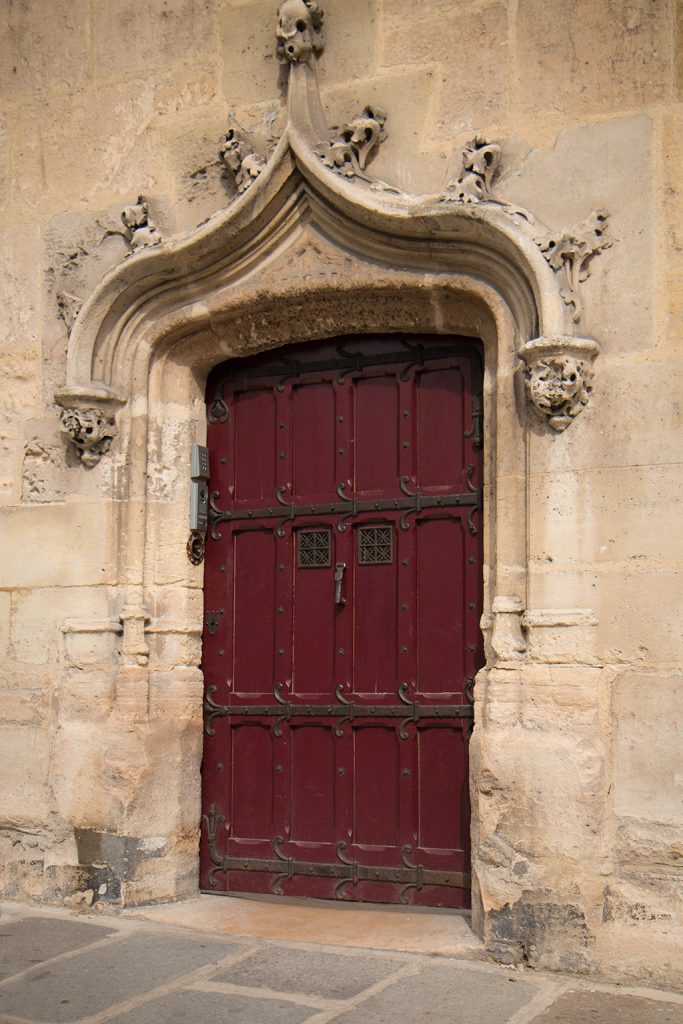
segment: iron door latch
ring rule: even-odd
[[[346,602],[345,598],[343,596],[343,585],[344,573],[346,569],[346,563],[338,562],[335,567],[335,574],[334,578],[335,582],[335,606],[345,606]]]

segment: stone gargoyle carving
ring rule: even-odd
[[[492,193],[492,186],[500,165],[502,153],[500,146],[494,143],[488,143],[482,136],[477,135],[462,148],[462,170],[457,180],[448,183],[442,198],[446,201],[470,203],[485,201],[499,201]]]
[[[608,213],[603,210],[594,210],[585,222],[572,229],[559,235],[549,234],[536,240],[550,266],[557,272],[562,274],[564,279],[560,292],[565,303],[574,307],[572,318],[576,324],[582,316],[583,308],[578,285],[590,276],[590,262],[593,257],[612,245],[612,240],[607,237]]]
[[[352,178],[356,177],[367,182],[375,182],[373,178],[366,173],[367,162],[387,136],[385,129],[386,115],[375,107],[367,106],[359,116],[345,124],[342,129],[332,128],[330,141],[317,144],[315,151],[325,165],[344,177]]]
[[[227,133],[219,151],[219,157],[227,172],[233,175],[238,194],[245,192],[259,175],[265,166],[265,161],[253,151],[242,135],[237,130],[230,128]]]
[[[74,408],[65,408],[61,414],[61,429],[70,439],[76,449],[83,464],[89,468],[93,468],[110,448],[117,431],[113,416],[93,407],[80,409]]]
[[[536,414],[558,433],[564,431],[589,402],[593,374],[592,363],[599,350],[597,343],[590,339],[567,338],[540,338],[526,343],[519,353],[524,362],[524,375],[527,397]]]
[[[121,219],[125,230],[124,235],[132,251],[149,246],[159,244],[162,240],[155,224],[149,217],[149,207],[144,197],[139,195],[137,204],[124,208],[121,215]]]
[[[302,63],[307,61],[313,53],[318,57],[324,50],[324,43],[322,35],[322,27],[324,14],[318,3],[313,0],[284,0],[278,11],[278,22],[276,37],[278,42],[277,55],[282,63]]]

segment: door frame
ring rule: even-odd
[[[554,435],[526,404],[524,369],[547,351],[569,352],[589,363],[598,350],[594,341],[571,338],[567,308],[527,223],[488,203],[462,207],[433,198],[378,193],[345,181],[325,169],[307,141],[290,130],[253,186],[225,211],[182,241],[140,250],[105,279],[79,315],[69,343],[67,384],[55,398],[73,417],[98,411],[106,443],[92,452],[105,496],[106,520],[118,558],[107,620],[64,625],[65,641],[81,687],[90,682],[87,735],[80,726],[83,706],[66,699],[59,705],[58,746],[63,769],[54,785],[62,820],[75,829],[83,827],[82,810],[74,799],[76,773],[87,778],[98,815],[88,826],[138,841],[141,851],[120,886],[126,904],[175,897],[196,891],[202,730],[202,568],[190,565],[186,556],[189,445],[205,441],[204,392],[209,371],[221,361],[311,339],[362,333],[438,333],[481,338],[484,350],[484,617],[486,662],[475,687],[476,724],[470,747],[473,925],[483,933],[491,894],[501,888],[495,871],[477,852],[500,818],[479,783],[492,768],[494,730],[516,717],[526,654],[521,618],[527,605],[529,448],[533,435]],[[98,736],[132,762],[165,768],[117,776],[115,790],[102,759],[93,753]],[[108,653],[99,665],[91,657],[94,634]]]

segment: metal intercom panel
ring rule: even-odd
[[[191,483],[190,494],[190,509],[189,524],[190,530],[195,531],[205,532],[208,527],[209,487],[209,453],[208,448],[198,445],[192,445],[191,451],[190,468]]]

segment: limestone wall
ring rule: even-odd
[[[683,308],[683,12],[672,0],[324,0],[327,49],[319,64],[328,123],[339,124],[371,102],[386,112],[388,137],[372,166],[373,173],[409,192],[438,192],[459,171],[461,146],[478,131],[503,147],[500,194],[558,232],[581,222],[597,207],[609,210],[612,247],[596,258],[584,286],[581,331],[601,346],[590,405],[561,436],[531,419],[526,440],[527,477],[516,480],[528,509],[528,586],[520,597],[527,650],[516,663],[493,659],[477,686],[478,724],[473,741],[474,847],[479,924],[495,955],[551,966],[673,984],[680,975],[683,820],[681,613]],[[169,574],[163,549],[184,542],[185,460],[189,436],[199,436],[202,408],[185,406],[189,385],[179,367],[176,400],[155,429],[149,484],[164,531],[146,600],[163,619],[168,585],[175,586],[171,618],[187,623],[185,632],[147,636],[156,675],[128,706],[117,699],[127,468],[136,451],[122,438],[92,470],[83,466],[61,432],[53,393],[65,381],[68,329],[78,306],[130,250],[119,212],[143,195],[163,239],[187,233],[228,204],[235,191],[217,156],[228,124],[240,124],[266,157],[284,129],[284,74],[274,55],[275,2],[225,0],[4,0],[0,31],[0,191],[5,232],[0,255],[0,779],[0,894],[58,900],[85,888],[98,898],[161,899],[192,892],[196,883],[197,783],[201,738],[195,690],[202,573]],[[164,672],[179,681],[169,698]]]

